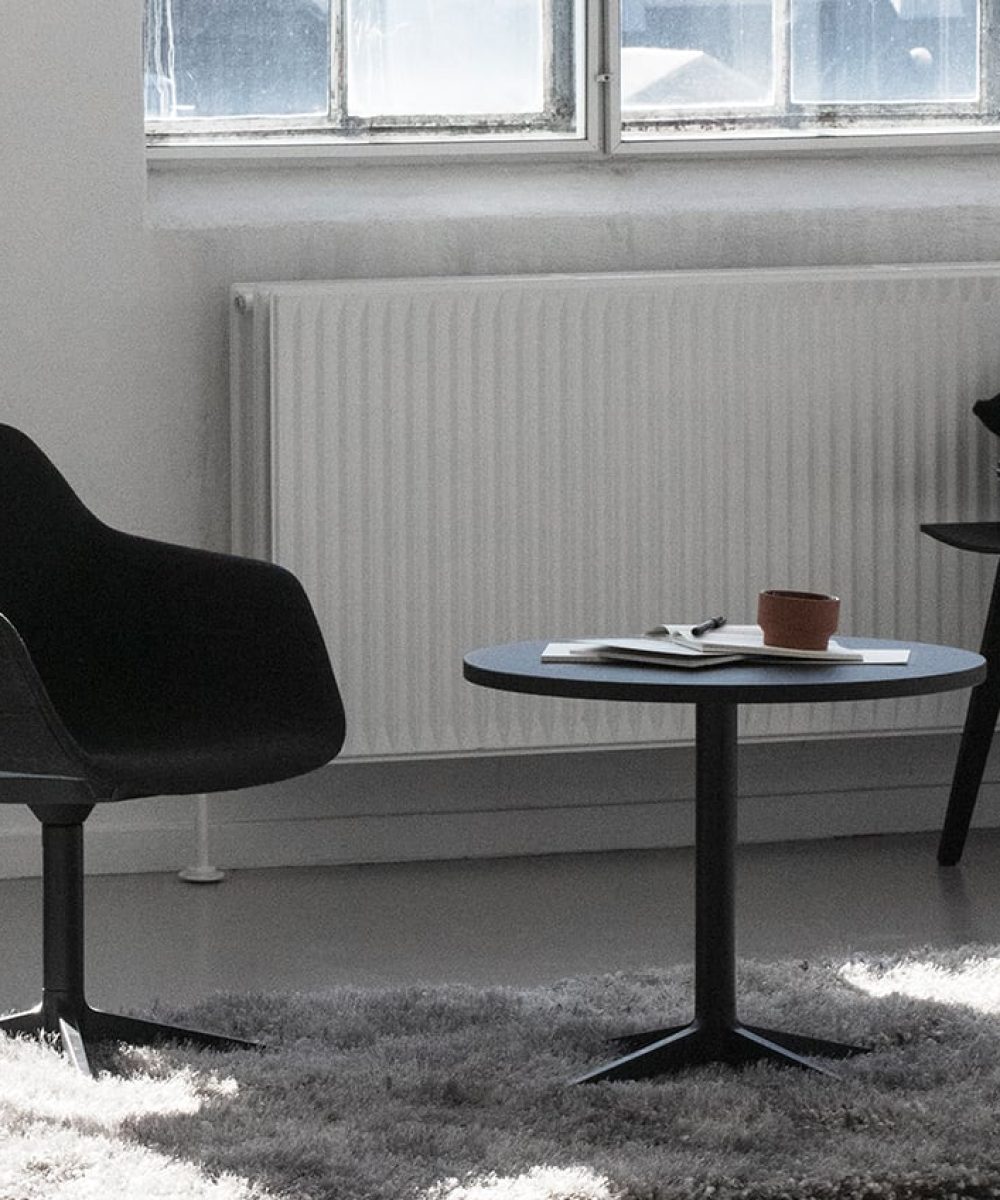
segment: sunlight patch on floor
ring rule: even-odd
[[[0,1164],[0,1195],[25,1200],[100,1200],[141,1197],[146,1200],[266,1200],[271,1194],[239,1177],[227,1174],[212,1178],[204,1174],[197,1165],[141,1146],[125,1137],[99,1135],[49,1122],[34,1122],[4,1136]]]
[[[440,1182],[423,1194],[421,1200],[612,1200],[613,1196],[607,1180],[584,1166],[564,1168],[537,1166],[517,1176],[499,1176],[495,1174],[464,1182],[453,1179]]]
[[[881,969],[877,963],[853,962],[840,968],[840,974],[848,982],[871,996],[878,997],[899,994],[913,998],[951,1004],[961,1004],[985,1013],[1000,1013],[1000,957],[971,957],[954,968],[948,969],[919,959],[909,960],[887,969]]]
[[[0,1128],[3,1132],[0,1160],[0,1197],[17,1196],[19,1200],[103,1200],[107,1197],[141,1197],[151,1200],[266,1200],[267,1192],[236,1175],[207,1176],[194,1164],[140,1145],[129,1131],[130,1120],[152,1116],[185,1117],[199,1111],[208,1098],[237,1093],[236,1081],[177,1068],[165,1077],[123,1078],[105,1074],[92,1079],[81,1074],[53,1048],[33,1039],[0,1037]]]
[[[3,1039],[0,1078],[0,1110],[6,1118],[36,1119],[81,1124],[93,1130],[112,1130],[133,1115],[196,1113],[208,1098],[237,1093],[237,1081],[187,1069],[174,1069],[165,1077],[155,1077],[155,1050],[132,1051],[134,1061],[151,1067],[151,1074],[127,1079],[104,1073],[92,1079],[76,1071],[60,1053],[34,1039],[13,1038]]]

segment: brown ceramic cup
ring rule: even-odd
[[[789,590],[773,589],[760,592],[758,599],[757,623],[762,627],[764,645],[807,650],[825,650],[832,634],[837,630],[840,603],[839,598],[824,594]]]

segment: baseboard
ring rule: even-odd
[[[151,824],[137,828],[118,828],[112,823],[92,826],[88,820],[85,839],[85,868],[88,874],[125,874],[179,870],[193,861],[196,851],[194,825],[181,827]],[[34,877],[41,874],[41,845],[38,825],[34,827],[0,833],[0,879]]]
[[[213,830],[213,851],[220,865],[236,867],[505,856],[691,845],[694,831],[693,752],[688,748],[537,755],[405,764],[358,764],[330,769],[339,797],[324,816],[308,813],[289,794],[280,821],[246,809],[240,818],[228,798],[220,801],[220,822]],[[958,740],[949,734],[884,739],[847,739],[745,746],[740,753],[739,837],[746,842],[786,841],[940,829]],[[1000,771],[990,770],[982,786],[973,824],[977,827],[1000,826]]]
[[[693,838],[693,750],[676,748],[612,750],[381,763],[337,762],[307,777],[277,786],[211,798],[211,861],[223,869],[542,854],[688,845]],[[940,829],[957,748],[957,734],[922,735],[748,744],[740,748],[740,839],[746,842],[785,841]],[[91,874],[175,871],[195,861],[194,801],[188,797],[101,806],[87,824],[86,867]],[[37,825],[29,818],[0,833],[0,878],[37,875],[40,855]],[[989,764],[974,818],[975,827],[1000,827],[1000,756]]]

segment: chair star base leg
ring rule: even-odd
[[[205,1031],[155,1022],[144,1019],[105,1012],[85,1004],[60,1005],[45,1014],[42,1004],[33,1009],[0,1018],[0,1033],[42,1035],[48,1033],[55,1037],[68,1058],[84,1074],[93,1074],[86,1053],[87,1044],[97,1042],[121,1042],[136,1046],[149,1046],[170,1042],[185,1043],[201,1047],[222,1050],[251,1048],[261,1049],[261,1043]]]
[[[866,1052],[866,1048],[808,1036],[735,1023],[730,1025],[710,1027],[696,1020],[688,1025],[657,1030],[613,1039],[627,1051],[622,1056],[571,1081],[576,1084],[611,1080],[639,1080],[711,1062],[722,1062],[733,1066],[764,1060],[798,1067],[836,1078],[836,1073],[815,1059],[828,1058],[843,1058]]]
[[[32,1009],[0,1017],[0,1031],[11,1035],[24,1034],[36,1034],[43,1031],[43,1019],[40,1005]]]

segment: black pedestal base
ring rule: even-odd
[[[159,1023],[139,1018],[109,1013],[92,1008],[84,1002],[51,1006],[47,1013],[41,1004],[30,1010],[0,1018],[0,1031],[10,1034],[41,1035],[47,1033],[56,1038],[62,1050],[78,1070],[87,1075],[93,1074],[87,1055],[87,1044],[98,1042],[124,1042],[133,1045],[149,1046],[167,1042],[182,1042],[213,1049],[259,1048],[259,1043],[217,1034]]]
[[[737,709],[735,704],[698,704],[696,711],[695,947],[695,1017],[688,1025],[659,1029],[615,1039],[623,1052],[620,1057],[577,1078],[576,1083],[606,1080],[636,1080],[713,1061],[734,1065],[763,1060],[778,1062],[836,1077],[834,1072],[813,1058],[841,1058],[864,1052],[862,1048],[828,1040],[741,1024],[736,1018],[735,895]]]
[[[120,1042],[146,1046],[168,1041],[183,1042],[219,1049],[257,1047],[255,1042],[109,1013],[91,1007],[85,1000],[84,955],[84,912],[83,825],[93,806],[79,803],[53,804],[31,806],[42,825],[43,871],[43,961],[41,1002],[33,1009],[0,1018],[0,1033],[51,1036],[81,1073],[92,1074],[87,1054],[87,1043]]]
[[[688,1025],[655,1030],[613,1039],[624,1052],[621,1057],[575,1079],[574,1084],[607,1080],[635,1080],[652,1077],[674,1070],[715,1062],[737,1065],[763,1060],[773,1061],[813,1071],[836,1078],[836,1073],[813,1059],[818,1058],[844,1058],[867,1051],[862,1047],[798,1034],[735,1023],[723,1026],[709,1026],[696,1019]]]

